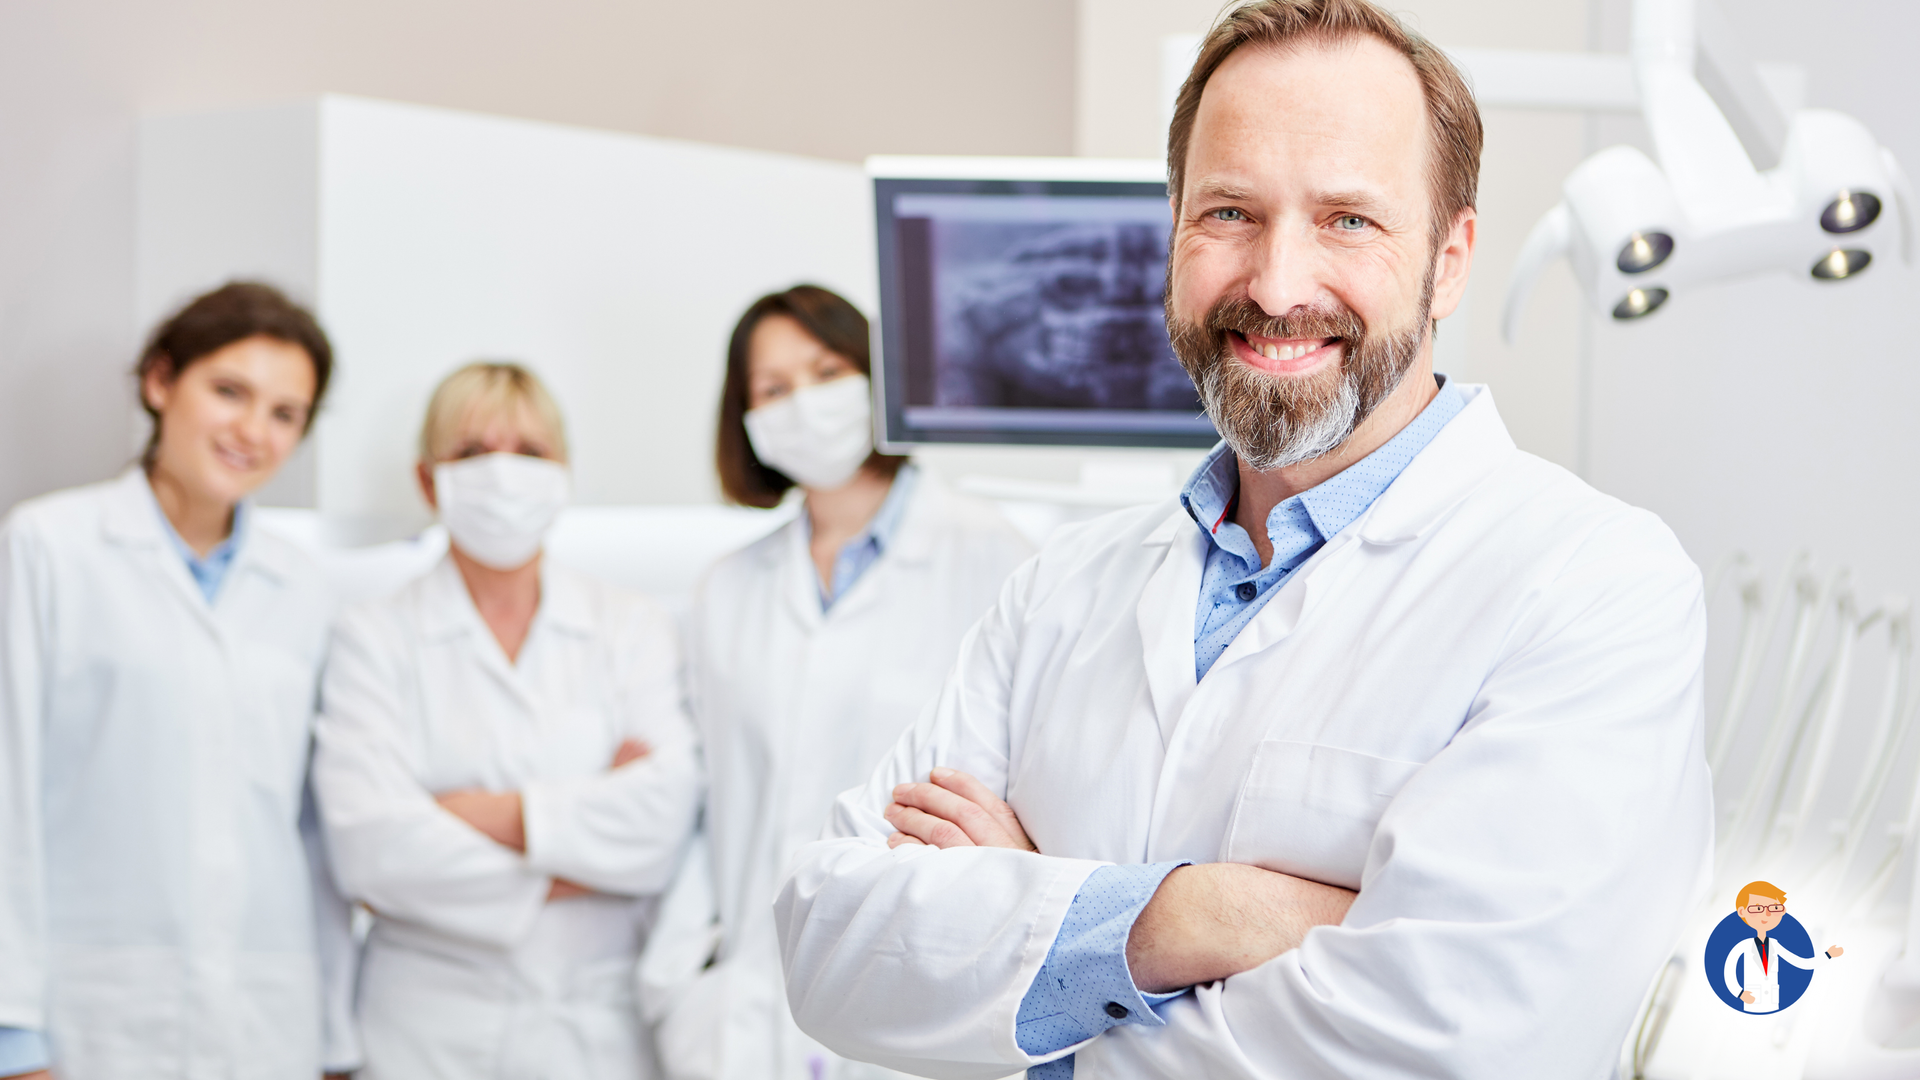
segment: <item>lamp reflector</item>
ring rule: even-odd
[[[1832,234],[1846,234],[1864,229],[1874,223],[1881,211],[1881,200],[1870,192],[1842,189],[1823,211],[1820,218],[1820,224],[1825,231]]]
[[[1626,295],[1614,308],[1612,314],[1616,320],[1626,321],[1643,317],[1658,309],[1670,296],[1668,289],[1657,287],[1631,289]]]
[[[1616,266],[1624,274],[1637,274],[1646,272],[1664,263],[1671,254],[1674,246],[1673,238],[1664,231],[1633,232],[1621,249],[1616,260]]]
[[[1811,275],[1818,280],[1840,280],[1848,278],[1864,270],[1871,262],[1871,253],[1861,249],[1836,249],[1813,264]]]

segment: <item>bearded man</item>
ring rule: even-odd
[[[1513,446],[1486,387],[1457,387],[1432,373],[1432,326],[1458,305],[1472,261],[1481,125],[1468,88],[1442,54],[1366,0],[1260,0],[1231,12],[1208,36],[1178,102],[1168,146],[1174,224],[1166,305],[1171,337],[1223,439],[1173,504],[1117,514],[1057,532],[968,637],[943,693],[866,786],[841,796],[825,838],[801,852],[776,902],[791,1006],[801,1028],[842,1055],[928,1076],[983,1079],[1027,1068],[1029,1077],[1609,1077],[1636,1009],[1700,891],[1713,831],[1700,699],[1704,620],[1700,575],[1663,524]]]

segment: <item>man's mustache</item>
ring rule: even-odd
[[[1365,323],[1346,307],[1298,309],[1283,316],[1270,316],[1249,298],[1242,296],[1219,301],[1209,311],[1205,320],[1206,329],[1218,335],[1229,331],[1269,338],[1337,338],[1356,343],[1366,337]]]

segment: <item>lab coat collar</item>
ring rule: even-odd
[[[420,614],[422,632],[428,640],[444,640],[467,633],[491,634],[475,605],[450,551],[421,579]],[[576,575],[543,556],[540,574],[540,600],[527,638],[530,642],[538,629],[545,627],[574,636],[587,637],[597,632],[598,622],[586,589]]]
[[[163,530],[162,512],[143,469],[135,464],[110,485],[103,518],[103,533],[109,542],[132,548],[157,549],[179,573],[167,575],[178,579],[205,608],[206,602]],[[262,537],[257,519],[238,537],[238,544],[222,595],[243,575],[256,571],[276,584],[284,584],[297,570],[289,561],[289,550]]]
[[[937,542],[951,531],[955,516],[953,498],[936,477],[921,469],[916,474],[898,528],[878,559],[845,594],[835,600],[829,612],[822,612],[819,596],[818,572],[812,561],[808,529],[800,517],[784,526],[781,541],[764,549],[762,557],[769,561],[780,560],[779,589],[800,624],[812,630],[831,617],[846,618],[874,602],[889,565],[924,565],[935,559]]]
[[[1413,460],[1357,523],[1362,539],[1375,544],[1394,544],[1416,539],[1479,486],[1516,447],[1496,408],[1490,388],[1484,385],[1461,385],[1458,389],[1467,404]],[[1165,546],[1189,528],[1199,528],[1177,499],[1170,500],[1162,523],[1142,540],[1143,546]]]
[[[1287,636],[1300,621],[1317,573],[1357,538],[1371,543],[1395,544],[1416,539],[1479,486],[1515,448],[1485,386],[1461,386],[1466,405],[1419,454],[1361,518],[1327,543],[1297,570],[1212,666],[1219,672],[1244,656],[1256,655]],[[1197,688],[1193,662],[1193,619],[1207,551],[1205,534],[1177,498],[1167,502],[1160,524],[1143,539],[1143,546],[1169,546],[1171,550],[1146,585],[1137,613],[1148,660],[1149,687],[1164,739],[1170,741],[1178,717]]]
[[[883,552],[882,559],[890,556],[903,563],[924,564],[934,559],[936,542],[950,531],[952,523],[952,498],[938,478],[921,469],[917,475],[890,551]]]
[[[1406,468],[1358,523],[1360,537],[1368,543],[1387,545],[1404,543],[1421,537],[1483,483],[1517,449],[1496,408],[1490,388],[1484,385],[1459,387],[1468,403]]]

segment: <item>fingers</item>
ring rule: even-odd
[[[896,803],[888,807],[884,815],[897,831],[923,843],[943,849],[978,845],[955,823],[917,808]]]
[[[635,739],[624,739],[616,749],[611,767],[616,769],[650,755],[651,747],[643,741]]]
[[[916,846],[926,846],[923,842],[916,838],[900,832],[895,832],[888,837],[888,845],[890,849],[911,845]]]
[[[931,770],[930,779],[933,784],[959,795],[982,809],[1009,843],[1005,845],[1029,851],[1037,850],[1030,840],[1012,808],[983,783],[968,773],[945,767],[937,767]]]
[[[898,785],[892,793],[896,804],[923,812],[957,826],[974,846],[1015,847],[1020,846],[981,805],[944,787],[930,782]]]

